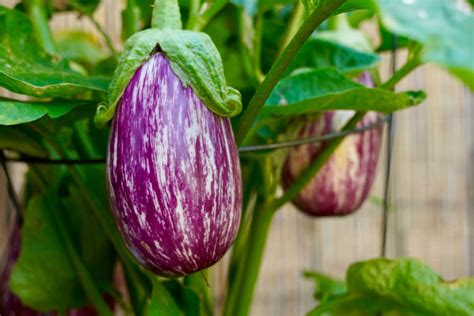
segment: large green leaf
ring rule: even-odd
[[[354,264],[348,269],[346,278],[349,291],[364,294],[382,296],[399,304],[409,306],[414,310],[419,310],[427,314],[448,315],[474,315],[474,278],[466,279],[450,282],[446,282],[428,266],[416,260],[402,258],[397,260],[376,259]]]
[[[37,196],[29,202],[22,231],[22,243],[20,256],[12,271],[10,282],[10,286],[15,294],[21,299],[24,304],[42,311],[57,310],[65,310],[70,307],[83,305],[86,301],[84,293],[79,283],[74,269],[54,223],[54,214],[51,210],[56,209],[51,202],[51,196],[49,200],[44,196]],[[60,202],[53,198],[56,205]]]
[[[305,43],[288,68],[287,73],[290,73],[296,69],[303,68],[322,68],[333,67],[342,72],[358,72],[375,66],[380,60],[377,54],[359,51],[346,46],[341,45],[328,41],[312,37]]]
[[[463,11],[455,6],[454,1],[438,0],[409,1],[397,0],[376,0],[383,24],[389,30],[395,33],[415,40],[424,46],[421,57],[424,62],[432,62],[444,66],[466,83],[474,91],[474,43],[472,36],[474,21],[474,17],[471,11]]]
[[[354,82],[332,69],[318,69],[295,74],[280,81],[272,92],[261,112],[261,116],[288,116],[312,113],[328,110],[342,110],[375,111],[387,113],[403,109],[421,103],[425,98],[424,92],[416,92],[396,93],[386,90],[369,88]]]
[[[375,259],[353,264],[348,270],[346,276],[347,291],[343,292],[339,291],[334,292],[332,286],[326,287],[323,295],[324,299],[317,297],[321,304],[307,315],[312,316],[322,315],[327,316],[364,316],[389,315],[421,316],[438,315],[443,316],[454,315],[465,316],[474,314],[474,278],[446,282],[428,266],[414,259],[402,258],[396,260],[380,259]],[[317,277],[315,285],[319,286],[321,278]]]
[[[81,93],[92,91],[106,92],[109,84],[109,79],[101,77],[86,77],[71,70],[65,62],[49,56],[38,46],[34,37],[29,19],[21,12],[0,6],[0,51],[0,85],[17,93],[39,97],[52,97],[69,98]]]
[[[0,98],[0,125],[13,125],[25,123],[37,120],[47,115],[51,118],[57,118],[67,114],[75,108],[81,105],[86,105],[87,101],[71,100],[55,100],[48,102],[25,102]]]
[[[67,227],[81,259],[101,291],[111,288],[113,268],[115,260],[114,253],[109,242],[81,193],[77,188],[70,186],[70,195],[60,200],[54,190],[65,189],[57,187],[64,184],[67,178],[61,178],[65,173],[59,172],[47,173],[50,192],[46,195],[35,196],[29,203],[22,232],[22,246],[19,258],[12,272],[10,284],[13,290],[21,299],[24,303],[36,309],[46,311],[57,310],[61,311],[71,307],[78,307],[88,303],[77,274],[71,262],[56,225],[56,220],[64,220],[63,224]],[[99,171],[96,166],[87,168],[95,168],[94,173],[101,176],[104,172],[103,168]],[[95,182],[101,183],[105,187],[104,180]],[[60,171],[61,167],[55,167]]]

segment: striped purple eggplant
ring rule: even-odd
[[[142,265],[162,276],[177,276],[189,274],[211,266],[221,258],[233,243],[239,225],[242,195],[240,167],[238,154],[229,119],[217,115],[210,111],[197,96],[191,87],[185,86],[173,71],[169,62],[162,52],[154,55],[136,71],[123,94],[114,117],[108,150],[107,171],[108,187],[112,210],[120,231],[129,250]]]
[[[337,150],[329,159],[319,172],[299,194],[293,202],[298,208],[308,214],[315,216],[333,216],[350,214],[358,209],[366,199],[374,180],[382,139],[383,130],[381,126],[358,134],[347,136]],[[325,146],[325,142],[299,146],[290,150],[285,162],[282,175],[284,189],[288,188],[305,170],[318,155]],[[316,120],[304,125],[299,132],[299,137],[303,138],[322,135],[339,130],[352,115],[352,111],[336,111],[324,113]],[[374,123],[381,119],[381,114],[370,112],[358,123],[359,127]],[[369,74],[365,73],[357,80],[367,86],[373,86]]]

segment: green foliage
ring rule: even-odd
[[[310,316],[325,315],[329,316],[336,315],[381,315],[418,315],[422,316],[435,315],[472,315],[474,311],[474,278],[458,280],[449,282],[445,281],[428,266],[414,259],[402,258],[394,260],[380,259],[375,259],[353,264],[347,271],[346,278],[346,284],[331,279],[318,273],[306,274],[314,279],[317,289],[317,298],[322,303],[309,313]],[[343,289],[347,285],[347,290]]]
[[[8,149],[13,150],[19,153],[30,155],[38,157],[45,157],[49,154],[42,144],[42,139],[33,131],[23,126],[0,126],[0,149]]]
[[[474,48],[474,42],[469,40],[472,36],[472,27],[474,20],[473,12],[466,12],[456,8],[453,1],[438,0],[422,1],[410,1],[376,0],[383,24],[388,30],[416,41],[423,45],[421,56],[422,61],[435,63],[445,67],[462,80],[474,91],[474,59],[472,55]]]
[[[87,210],[80,194],[75,193],[65,200],[67,207],[63,205],[56,195],[51,192],[32,198],[25,214],[25,221],[22,231],[22,246],[20,256],[14,267],[10,281],[11,288],[21,299],[27,305],[42,311],[55,310],[63,311],[71,307],[78,307],[86,304],[87,300],[79,282],[77,273],[73,267],[55,223],[54,217],[58,216],[57,212],[64,212],[69,220],[68,225],[72,231],[80,232],[77,236],[76,242],[79,246],[82,259],[94,276],[99,287],[102,282],[106,283],[110,282],[113,269],[113,258],[108,241],[98,227],[95,220]]]
[[[63,0],[61,1],[53,1],[53,5],[55,10],[60,11],[73,11],[77,9],[80,9],[80,11],[86,13],[84,14],[90,15],[94,12],[100,3],[100,0]]]
[[[375,111],[387,113],[403,109],[421,103],[425,98],[425,93],[419,92],[395,93],[385,90],[368,88],[352,81],[333,69],[326,68],[314,70],[304,71],[287,77],[279,82],[268,99],[264,107],[261,112],[261,116],[291,116],[319,112],[329,110],[340,110]]]
[[[239,7],[243,8],[248,15],[252,16],[256,15],[258,11],[264,11],[274,6],[278,5],[293,4],[299,0],[231,0],[230,2]]]
[[[0,125],[13,125],[25,123],[37,120],[46,115],[54,119],[67,114],[76,107],[83,105],[93,106],[85,101],[75,100],[55,100],[47,102],[24,102],[0,98]]]
[[[194,288],[188,285],[187,286],[185,282],[181,282],[177,280],[168,280],[163,283],[165,287],[169,292],[175,300],[181,311],[183,315],[188,316],[213,316],[212,310],[208,310],[205,306],[205,302],[204,298],[200,297],[204,292],[201,292],[202,288]]]
[[[103,49],[97,39],[92,34],[82,31],[76,30],[58,31],[54,35],[57,50],[61,57],[77,62],[85,66],[91,71],[97,63],[107,57]]]
[[[355,73],[375,67],[379,62],[381,60],[379,56],[373,53],[359,51],[352,48],[314,37],[312,37],[305,43],[288,68],[287,73],[288,74],[297,69],[306,68],[324,68],[333,67],[337,69],[338,71],[346,73]]]
[[[31,25],[28,18],[20,12],[0,6],[0,42],[2,46],[0,53],[0,85],[14,92],[39,97],[54,97],[69,98],[81,93],[92,91],[106,92],[110,81],[106,78],[94,77],[85,77],[71,70],[65,62],[50,57],[36,44],[36,40],[33,36]]]
[[[333,297],[346,293],[347,289],[345,282],[334,279],[328,276],[318,272],[314,271],[308,271],[304,273],[304,277],[308,279],[313,280],[315,287],[314,298],[322,302],[329,300]]]
[[[154,278],[153,283],[153,292],[146,306],[144,315],[147,316],[163,315],[176,316],[188,316],[183,313],[175,300],[168,290],[160,280]]]

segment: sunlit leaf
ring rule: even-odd
[[[295,74],[280,81],[272,92],[261,112],[261,116],[288,116],[319,112],[329,110],[341,110],[376,111],[386,113],[404,109],[421,103],[425,98],[424,92],[417,92],[395,93],[390,91],[379,89],[369,88],[354,82],[332,69],[318,69]]]
[[[470,10],[462,10],[455,6],[454,1],[438,0],[377,0],[378,7],[384,26],[392,32],[415,40],[424,46],[420,57],[425,62],[432,62],[447,68],[462,80],[474,91],[474,43],[472,36],[474,21],[474,16]]]
[[[29,20],[23,13],[0,6],[0,59],[0,85],[14,92],[39,97],[53,97],[68,98],[84,92],[95,91],[106,92],[109,84],[109,79],[100,77],[86,77],[71,70],[66,63],[50,57],[38,46],[33,34]]]
[[[65,115],[78,106],[87,104],[87,101],[73,100],[56,100],[48,102],[25,102],[0,98],[0,125],[13,125],[25,123],[37,120],[45,116],[46,115],[54,119]]]

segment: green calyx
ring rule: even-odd
[[[163,8],[160,10],[176,11],[177,5],[159,5],[163,0],[156,0],[153,21],[153,28],[136,33],[125,42],[125,51],[121,56],[109,89],[109,95],[107,103],[99,105],[95,118],[96,124],[103,125],[113,118],[117,104],[129,82],[138,68],[155,52],[163,53],[169,61],[174,72],[178,76],[185,87],[190,86],[206,106],[216,114],[226,117],[232,117],[238,115],[242,109],[241,96],[238,90],[228,86],[225,79],[222,61],[217,49],[209,36],[204,33],[185,30],[180,29],[181,24],[177,22],[176,13],[173,19],[166,18],[166,14],[162,14],[158,8]]]

